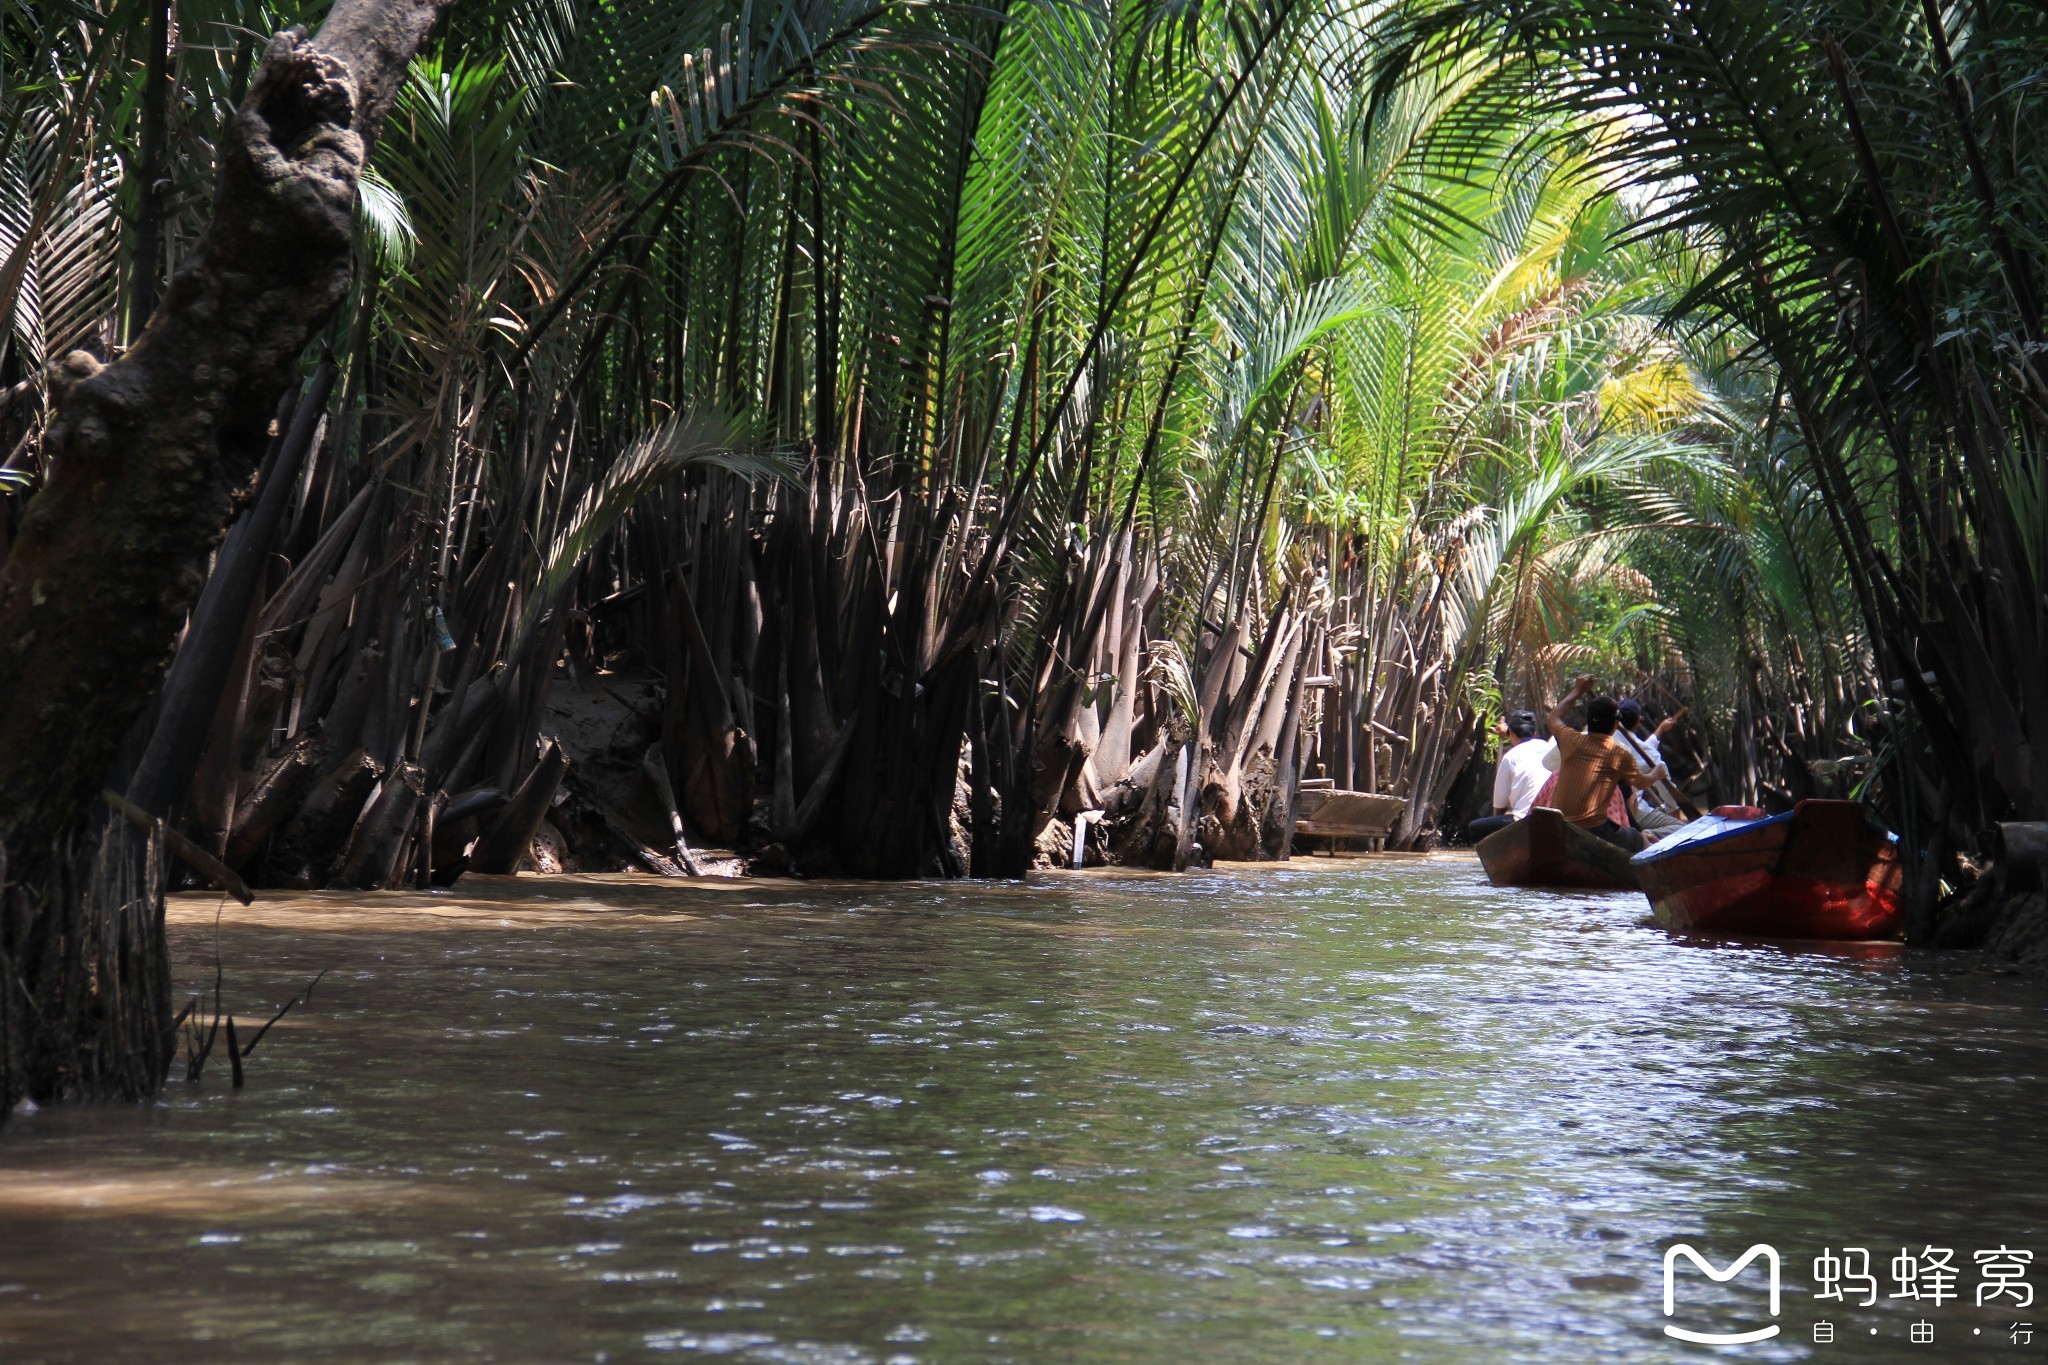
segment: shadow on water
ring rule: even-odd
[[[85,1360],[200,1352],[214,1360],[419,1358],[630,1359],[674,1353],[754,1361],[1652,1361],[1702,1356],[1662,1336],[1661,1255],[1682,1238],[1723,1264],[1758,1240],[1785,1256],[1784,1334],[1743,1359],[1919,1360],[1904,1302],[1835,1312],[1841,1342],[1812,1345],[1811,1260],[1823,1247],[1933,1245],[2041,1247],[2045,1209],[2032,1143],[2048,1116],[2046,991],[1966,959],[1679,942],[1643,924],[1639,898],[1495,892],[1469,863],[1359,861],[1194,875],[1047,877],[1028,886],[739,884],[703,888],[617,877],[482,881],[443,896],[307,896],[224,913],[218,930],[233,1010],[262,1016],[325,967],[316,1002],[281,1023],[238,1094],[221,1077],[147,1112],[45,1111],[0,1138],[0,1355]],[[1712,1327],[1763,1321],[1760,1285],[1693,1277],[1680,1321]],[[215,905],[188,901],[174,912],[181,981],[210,983]],[[1952,1344],[1997,1315],[1952,1303],[1929,1316]]]

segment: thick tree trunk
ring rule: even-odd
[[[316,39],[297,29],[275,38],[222,146],[214,219],[133,348],[110,367],[81,352],[65,359],[53,391],[57,409],[44,444],[49,481],[25,513],[0,583],[0,839],[9,873],[0,900],[0,1114],[24,1097],[150,1094],[160,1081],[171,1040],[159,901],[146,908],[141,942],[95,964],[90,946],[126,936],[108,927],[133,912],[135,887],[160,897],[160,882],[99,859],[98,798],[119,738],[140,712],[204,579],[207,564],[268,442],[270,419],[309,339],[327,322],[349,288],[353,200],[362,167],[412,54],[450,0],[338,0]],[[116,1017],[138,1021],[110,1037],[99,1021]]]

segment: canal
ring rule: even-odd
[[[1970,955],[1683,942],[1647,925],[1641,897],[1496,891],[1467,859],[1297,862],[1176,877],[1050,874],[1023,886],[736,883],[699,887],[615,877],[481,881],[445,895],[267,897],[248,909],[187,896],[171,912],[179,982],[221,997],[247,1032],[319,972],[320,987],[261,1043],[235,1092],[223,1057],[149,1111],[53,1109],[17,1118],[0,1135],[0,1359],[621,1361],[696,1356],[743,1362],[1661,1361],[1710,1358],[1662,1330],[1781,1332],[1730,1356],[1758,1360],[2048,1360],[2048,1316],[1996,1252],[2048,1251],[2048,988]],[[1723,1285],[1686,1265],[1664,1316],[1664,1254],[1677,1241],[1723,1266],[1759,1242],[1780,1254],[1783,1304],[1770,1315],[1762,1259]],[[1866,1249],[1878,1302],[1866,1308],[1849,1253],[1842,1299],[1816,1299],[1845,1248]]]

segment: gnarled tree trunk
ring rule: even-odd
[[[142,709],[203,582],[207,564],[262,456],[278,398],[297,377],[300,353],[342,301],[350,281],[353,204],[360,172],[412,55],[450,0],[338,0],[316,38],[296,29],[273,39],[223,146],[213,221],[133,349],[109,366],[79,351],[62,363],[45,451],[48,482],[28,508],[0,578],[0,844],[7,873],[0,899],[0,1114],[23,1098],[148,1095],[159,1085],[172,1041],[159,877],[108,865],[96,812],[118,740]],[[140,841],[123,836],[115,845],[143,858]]]

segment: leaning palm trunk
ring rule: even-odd
[[[149,858],[124,834],[102,843],[97,800],[120,737],[139,712],[202,582],[206,562],[264,449],[267,423],[308,342],[347,292],[355,183],[409,58],[446,0],[342,0],[315,39],[296,32],[273,39],[226,145],[212,226],[135,346],[110,367],[80,352],[66,360],[44,449],[49,481],[27,512],[0,579],[0,686],[0,841],[9,862],[0,919],[0,1111],[24,1097],[151,1094],[161,1081],[171,1035],[158,876],[107,867],[103,859]]]

